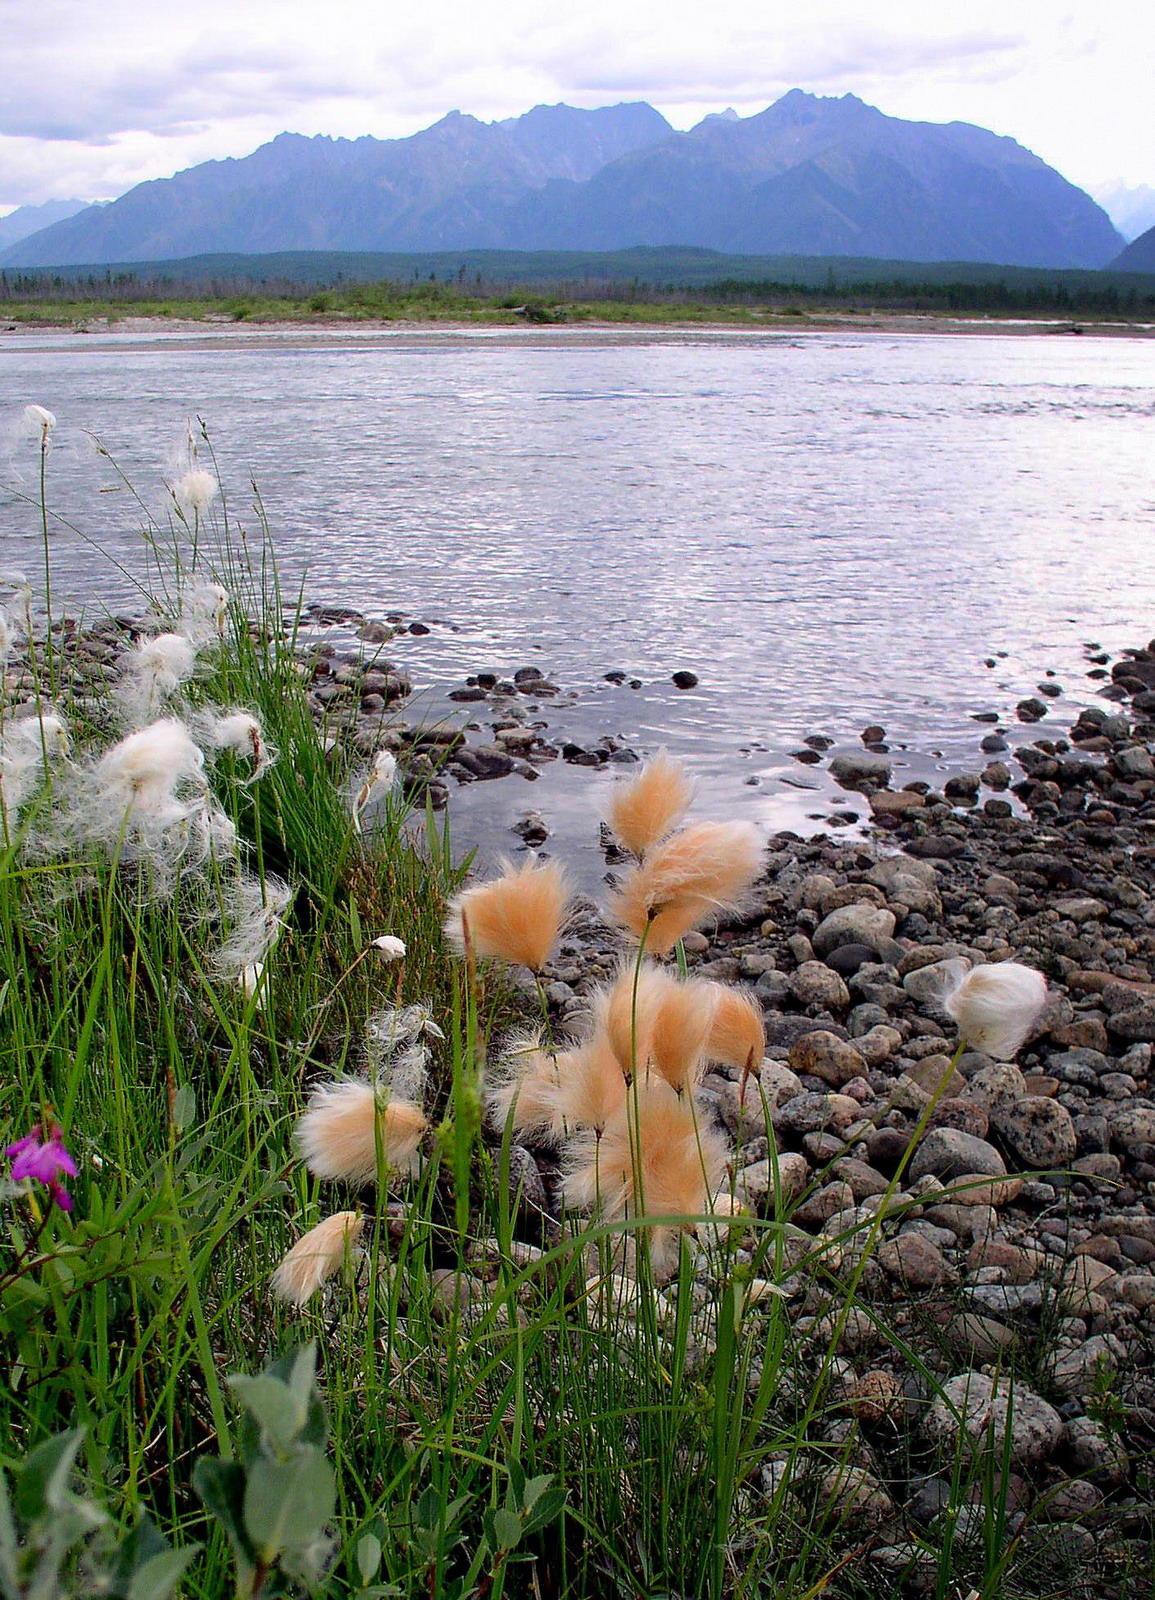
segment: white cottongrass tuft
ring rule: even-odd
[[[942,1006],[958,1025],[960,1036],[974,1049],[1001,1060],[1010,1060],[1023,1045],[1046,1005],[1047,985],[1042,973],[1019,963],[1006,962],[983,965],[964,973],[957,967],[947,975],[947,985],[941,997]]]
[[[181,630],[197,644],[208,643],[223,636],[226,627],[231,596],[227,590],[217,583],[208,582],[189,585],[182,593],[179,623]]]
[[[125,860],[149,854],[161,860],[179,857],[189,852],[193,822],[208,810],[203,754],[181,720],[161,719],[117,742],[85,773],[72,813],[72,823],[83,839],[118,849]]]
[[[355,794],[352,804],[352,818],[354,830],[358,834],[362,833],[361,815],[373,801],[379,798],[387,799],[396,782],[398,768],[395,756],[389,750],[382,750],[376,756],[365,780]]]
[[[287,1253],[272,1276],[271,1287],[275,1297],[301,1309],[317,1290],[337,1273],[346,1262],[362,1253],[359,1246],[364,1227],[364,1218],[355,1211],[343,1211],[328,1217],[303,1236]]]
[[[381,1091],[403,1100],[419,1104],[422,1099],[431,1060],[428,1040],[444,1041],[444,1034],[426,1005],[413,1004],[401,1008],[385,1007],[368,1017],[365,1030],[365,1060],[370,1080]]]
[[[9,660],[19,635],[11,619],[3,608],[0,608],[0,676],[6,672]]]
[[[48,434],[57,427],[57,419],[54,413],[46,408],[37,404],[27,404],[23,411],[23,421],[26,431],[32,436],[46,442]]]
[[[212,958],[212,969],[224,980],[238,982],[250,999],[263,985],[265,963],[280,938],[294,890],[280,879],[269,875],[263,880],[241,873],[231,887],[225,913],[232,924],[228,936]]]
[[[165,701],[173,697],[195,673],[197,652],[195,644],[184,634],[169,632],[145,640],[123,658],[121,665],[124,675],[118,689],[118,695],[129,717],[141,724],[155,716]]]
[[[65,722],[56,713],[44,712],[38,715],[9,719],[0,735],[0,823],[10,823],[24,804],[44,784],[50,763],[67,753],[69,741]]]
[[[274,764],[278,754],[277,750],[265,740],[261,725],[257,718],[248,712],[236,711],[219,716],[210,716],[205,727],[205,743],[218,750],[230,750],[239,757],[252,760],[252,771],[244,786],[253,783]]]
[[[203,515],[212,505],[220,493],[220,486],[215,476],[205,468],[194,466],[188,469],[172,487],[173,498],[180,509],[187,515],[190,511],[195,516]]]
[[[404,942],[400,938],[390,935],[382,935],[372,940],[372,947],[377,950],[385,961],[390,962],[404,958],[407,952],[407,948]]]

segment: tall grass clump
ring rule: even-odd
[[[398,769],[388,725],[371,756],[313,702],[299,593],[283,593],[258,495],[239,513],[222,485],[206,431],[195,426],[161,516],[138,496],[145,566],[137,624],[73,629],[52,612],[47,587],[15,575],[0,625],[0,1130],[7,1153],[0,1307],[8,1364],[0,1405],[14,1516],[0,1512],[0,1593],[153,1595],[740,1596],[880,1593],[854,1562],[893,1509],[861,1463],[893,1448],[893,1395],[848,1424],[845,1330],[866,1320],[931,1384],[935,1374],[867,1293],[872,1252],[886,1221],[919,1203],[897,1176],[884,1198],[810,1234],[790,1219],[826,1174],[799,1185],[768,1141],[769,1192],[758,1202],[738,1187],[736,1155],[711,1114],[707,1078],[733,1084],[740,1120],[773,1112],[758,999],[688,972],[682,939],[741,900],[763,865],[757,834],[745,825],[690,821],[687,776],[665,757],[613,793],[609,820],[631,860],[607,900],[621,950],[573,1032],[558,1027],[545,980],[572,910],[560,865],[536,860],[471,883],[442,827]],[[964,1572],[1003,1594],[1014,1550],[996,1538],[985,1557],[900,1550],[892,1582],[928,1571],[944,1597]],[[953,1493],[999,1499],[998,1483],[960,1451]],[[39,511],[54,528],[46,451]],[[982,1023],[972,994],[957,1000],[971,1030]]]

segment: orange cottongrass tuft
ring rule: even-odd
[[[364,1229],[364,1218],[354,1211],[343,1211],[328,1217],[303,1236],[287,1253],[273,1274],[271,1287],[275,1297],[300,1308],[330,1278],[338,1272],[345,1261],[356,1249]]]
[[[538,865],[532,859],[519,869],[506,862],[503,877],[465,890],[451,901],[445,932],[457,951],[524,965],[537,973],[546,964],[558,939],[568,904],[569,888],[564,869],[555,860]]]
[[[417,1169],[419,1144],[428,1122],[417,1105],[396,1098],[382,1104],[372,1085],[357,1080],[322,1085],[313,1092],[308,1109],[298,1124],[295,1137],[309,1170],[320,1177],[362,1184],[375,1180],[378,1169],[378,1144],[385,1167],[409,1174]]]
[[[735,903],[758,875],[762,860],[761,844],[753,824],[742,822],[721,823],[703,822],[689,825],[656,846],[642,863],[625,874],[618,889],[609,898],[611,913],[654,954],[667,954],[678,940],[712,912]]]
[[[714,987],[695,980],[682,981],[650,963],[644,963],[637,975],[636,1004],[634,970],[626,969],[600,1000],[599,1008],[603,1029],[622,1070],[628,1076],[651,1067],[680,1093],[697,1079],[701,1069],[715,1005]]]
[[[610,824],[620,843],[640,858],[682,822],[692,799],[693,787],[683,767],[663,752],[649,762],[635,779],[615,785],[609,803],[608,814]]]
[[[710,986],[715,990],[715,1006],[706,1047],[707,1058],[759,1074],[765,1050],[765,1033],[763,1011],[757,1000],[746,991],[719,984]]]
[[[621,1066],[604,1033],[599,1032],[583,1046],[559,1056],[557,1062],[559,1080],[557,1129],[559,1133],[574,1133],[580,1130],[592,1130],[596,1137],[620,1111],[628,1092]]]
[[[649,1076],[628,1093],[619,1114],[608,1124],[600,1140],[588,1134],[573,1142],[565,1180],[566,1200],[611,1221],[637,1215],[655,1218],[702,1214],[709,1211],[726,1166],[726,1144],[715,1130],[698,1126],[691,1100],[679,1097],[661,1077]],[[677,1227],[655,1227],[651,1233],[651,1259],[656,1275],[666,1275],[677,1262]]]
[[[545,1142],[554,1142],[561,1132],[559,1107],[560,1075],[556,1057],[541,1048],[539,1040],[533,1039],[514,1046],[507,1054],[495,1075],[487,1078],[485,1097],[491,1127],[501,1133],[508,1122],[513,1132]]]

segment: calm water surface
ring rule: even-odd
[[[781,826],[830,810],[823,780],[788,757],[803,735],[822,731],[852,749],[864,724],[883,722],[904,778],[977,766],[978,711],[1012,712],[1050,668],[1065,690],[1049,724],[1095,696],[1083,646],[1143,644],[1155,630],[1155,340],[1111,338],[559,330],[279,335],[222,329],[218,335],[0,335],[0,400],[13,420],[28,400],[51,407],[61,421],[50,463],[53,505],[130,567],[140,562],[140,516],[85,436],[96,433],[156,510],[189,414],[209,423],[235,511],[252,526],[250,477],[260,485],[284,573],[312,598],[422,617],[434,632],[390,645],[440,714],[444,693],[469,671],[539,665],[576,697],[547,715],[573,738],[609,731],[642,748],[668,743],[699,769],[706,805]],[[72,533],[54,534],[59,597],[90,610],[126,599],[123,581]],[[10,490],[0,489],[2,561],[36,571],[37,516]],[[560,774],[531,787],[517,779],[485,787],[487,814],[502,824],[524,809],[562,806]],[[7,486],[33,488],[34,454],[10,427],[0,465]],[[699,689],[679,694],[668,675],[681,666],[700,674]],[[612,688],[600,680],[617,667],[643,680],[643,689]]]

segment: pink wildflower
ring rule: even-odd
[[[5,1154],[12,1159],[12,1180],[17,1183],[30,1179],[48,1187],[50,1200],[66,1212],[71,1212],[74,1202],[60,1181],[61,1174],[77,1176],[77,1167],[63,1143],[62,1129],[52,1123],[45,1139],[43,1127],[6,1148]]]

